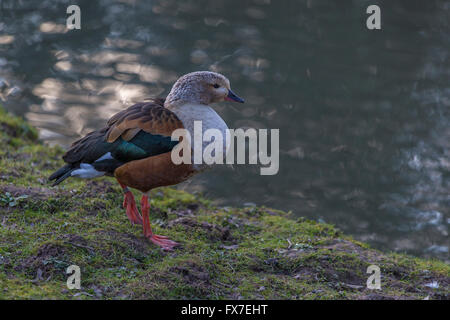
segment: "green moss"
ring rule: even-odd
[[[17,147],[23,145],[28,141],[33,141],[37,140],[38,136],[37,130],[31,126],[26,122],[22,119],[9,114],[0,106],[0,123],[2,142],[6,141],[8,143],[14,147]]]
[[[154,231],[170,237],[183,245],[172,252],[163,252],[144,238],[140,227],[130,225],[122,208],[122,194],[119,186],[110,178],[87,181],[70,179],[60,186],[51,189],[45,179],[62,164],[62,148],[47,146],[38,141],[36,130],[22,120],[7,113],[0,109],[0,157],[0,299],[128,299],[188,299],[328,299],[415,298],[448,299],[450,267],[442,261],[420,259],[401,254],[383,253],[341,234],[334,226],[301,219],[293,220],[288,213],[263,207],[241,208],[218,208],[200,195],[187,193],[173,188],[160,188],[151,192],[151,218]],[[67,290],[65,269],[73,263],[81,267],[81,290]],[[376,263],[382,270],[382,290],[366,289],[367,267]],[[433,289],[424,285],[434,281],[439,282],[439,288]]]

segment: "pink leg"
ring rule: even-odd
[[[126,185],[121,184],[122,187],[124,192],[124,196],[123,207],[126,208],[126,213],[130,222],[133,224],[142,224],[142,218],[136,206],[135,200],[133,195]]]
[[[143,230],[144,236],[146,236],[150,241],[159,246],[165,250],[172,251],[175,246],[179,245],[179,244],[169,239],[165,236],[160,236],[153,233],[151,227],[149,219],[149,212],[150,206],[148,200],[148,195],[144,194],[141,201],[141,208],[143,220]]]

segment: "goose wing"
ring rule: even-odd
[[[128,162],[154,156],[171,151],[179,141],[171,141],[171,135],[174,130],[184,127],[182,123],[175,114],[163,106],[164,100],[160,99],[147,102],[138,103],[112,116],[104,128],[91,132],[84,137],[74,142],[63,158],[67,165],[54,173],[49,180],[55,180],[59,183],[66,178],[74,171],[81,168],[90,174],[88,164],[94,168],[98,175],[107,174],[112,174],[116,168]],[[64,175],[64,179],[60,180]]]

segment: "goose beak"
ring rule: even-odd
[[[241,103],[244,103],[244,99],[243,99],[238,96],[230,89],[228,90],[228,94],[225,98],[225,100],[229,101],[233,101]]]

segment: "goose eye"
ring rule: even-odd
[[[213,87],[217,89],[218,87],[219,89],[220,85],[216,83],[216,84],[213,85]]]

